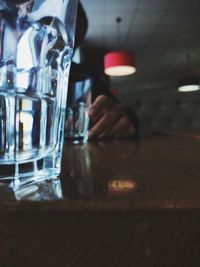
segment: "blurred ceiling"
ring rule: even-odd
[[[185,75],[186,67],[186,54],[190,53],[190,73],[200,77],[200,0],[81,0],[82,3],[87,13],[89,21],[89,28],[84,45],[97,51],[118,49],[120,48],[133,51],[136,55],[136,66],[137,70],[134,75],[121,78],[112,78],[113,85],[124,91],[120,94],[129,96],[133,92],[144,90],[176,90],[178,80]],[[120,34],[120,45],[117,41],[117,27],[116,18],[121,16],[122,20],[119,26]]]

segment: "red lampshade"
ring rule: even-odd
[[[104,56],[104,73],[110,76],[122,76],[129,75],[135,73],[136,70],[135,65],[135,59],[133,54],[129,52],[120,51],[116,51],[108,53]]]

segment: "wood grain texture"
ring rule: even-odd
[[[91,211],[45,212],[14,212],[7,214],[1,214],[0,241],[0,266],[54,266],[58,267],[63,266],[76,267],[85,266],[96,266],[94,267],[109,266],[125,267],[132,266],[165,266],[175,266],[179,267],[186,266],[193,266],[198,267],[200,263],[200,217],[199,213],[192,211],[131,211],[97,211]]]
[[[96,267],[105,266],[129,267],[136,266],[169,267],[200,266],[200,166],[199,162],[200,148],[200,141],[186,138],[155,136],[150,138],[138,140],[114,141],[91,143],[80,145],[64,144],[62,171],[60,178],[63,198],[59,200],[39,201],[29,201],[25,198],[21,201],[17,201],[15,193],[6,189],[6,185],[0,187],[0,266],[4,267],[23,266],[62,266],[73,267],[92,266]],[[111,191],[109,186],[114,181],[132,181],[135,186],[132,190]],[[51,184],[46,183],[45,187],[40,187],[46,192],[48,188],[56,190]],[[125,183],[125,187],[130,183]]]

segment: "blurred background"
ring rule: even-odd
[[[135,62],[136,72],[132,75],[120,77],[110,77],[111,88],[123,105],[128,106],[135,110],[140,119],[142,127],[150,129],[160,129],[198,132],[200,128],[200,91],[186,92],[182,93],[178,91],[178,85],[183,78],[190,76],[199,79],[200,75],[200,0],[98,0],[81,0],[87,14],[89,22],[89,28],[81,49],[81,53],[86,59],[88,64],[93,68],[103,72],[103,63],[104,55],[108,52],[116,50],[130,51],[135,54],[136,59]],[[121,17],[121,22],[117,23],[115,19]]]

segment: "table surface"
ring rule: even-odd
[[[154,135],[153,136],[134,140],[109,141],[93,142],[75,145],[68,143],[64,144],[62,168],[60,179],[35,183],[28,183],[23,186],[11,185],[7,183],[0,182],[0,209],[32,209],[85,210],[121,210],[144,209],[200,209],[200,166],[199,162],[200,148],[200,140],[197,138],[191,138],[187,136],[176,136]]]
[[[0,183],[0,265],[4,267],[16,266],[81,267],[103,267],[127,267],[131,266],[150,267],[183,267],[200,267],[200,166],[199,162],[200,142],[199,137],[155,135],[150,137],[137,140],[95,142],[82,145],[64,144],[62,171],[59,179],[47,182],[30,183],[20,187],[16,184],[13,191],[10,184]]]

